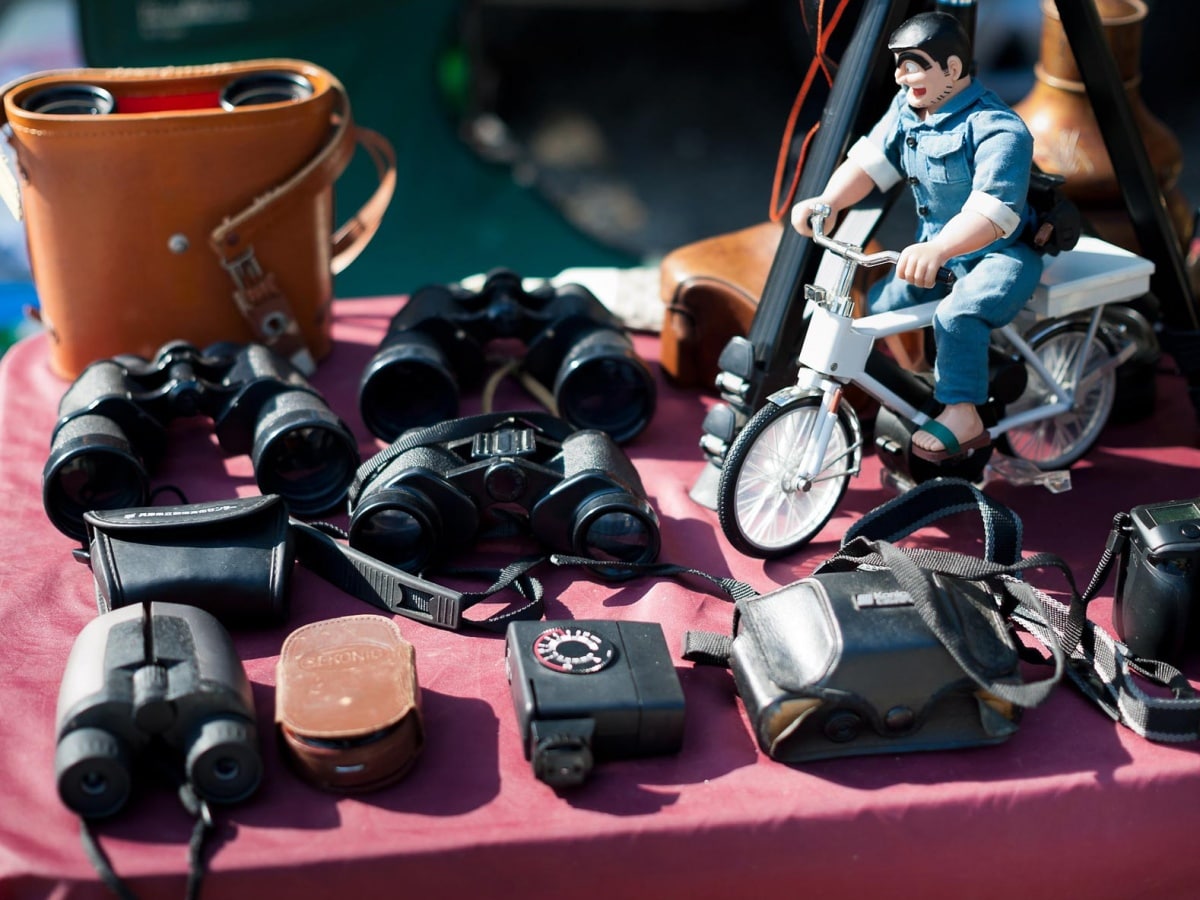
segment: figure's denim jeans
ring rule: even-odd
[[[873,287],[869,302],[870,313],[876,313],[909,307],[941,298],[934,317],[934,332],[937,351],[935,365],[935,397],[942,404],[966,402],[982,405],[988,398],[988,347],[991,331],[1012,321],[1031,296],[1041,276],[1043,265],[1042,256],[1027,244],[1017,242],[977,258],[951,262],[950,267],[958,277],[950,292],[942,284],[930,289],[919,288],[891,276]]]

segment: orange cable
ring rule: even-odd
[[[809,146],[820,126],[819,118],[808,131],[802,144],[791,182],[781,203],[780,193],[787,165],[787,158],[794,135],[799,114],[806,100],[818,70],[823,72],[827,84],[832,85],[833,79],[827,67],[825,58],[829,39],[849,4],[849,0],[841,0],[829,21],[827,30],[824,24],[824,14],[825,0],[820,0],[818,7],[817,36],[814,56],[789,114],[782,140],[772,187],[770,206],[770,219],[778,223],[793,203]]]

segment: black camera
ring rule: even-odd
[[[652,416],[656,400],[655,381],[618,319],[581,285],[545,286],[526,292],[520,277],[507,269],[490,273],[481,291],[473,292],[456,285],[423,287],[415,292],[391,321],[385,338],[365,369],[360,383],[359,400],[363,421],[375,436],[390,442],[407,429],[457,418],[459,385],[472,386],[482,381],[487,365],[485,346],[494,339],[515,339],[525,344],[522,368],[542,390],[553,396],[553,411],[579,429],[601,429],[621,443],[640,433]]]
[[[201,799],[230,804],[246,798],[258,787],[262,770],[250,684],[229,635],[212,615],[194,606],[158,602],[116,609],[93,620],[79,633],[69,656],[58,698],[55,765],[58,790],[65,805],[83,818],[100,818],[119,812],[131,793],[136,760],[156,757],[171,774],[190,784]]]
[[[1114,628],[1135,656],[1177,663],[1194,642],[1196,623],[1189,614],[1200,589],[1200,500],[1183,500],[1137,506],[1130,511],[1127,522],[1117,528],[1127,540],[1120,558],[1113,612]]]
[[[363,465],[350,493],[349,545],[402,570],[416,573],[445,560],[491,526],[519,521],[544,545],[554,551],[602,561],[651,562],[658,556],[660,539],[657,516],[649,504],[636,469],[614,440],[603,431],[576,431],[567,423],[546,413],[487,413],[408,432]],[[592,570],[606,577],[623,577],[624,570],[594,565]]]
[[[63,395],[43,477],[43,504],[50,519],[63,533],[81,540],[86,533],[82,515],[89,510],[108,510],[147,505],[149,498],[148,469],[153,469],[166,453],[168,426],[174,418],[202,415],[211,419],[221,448],[228,454],[250,454],[261,493],[281,495],[295,515],[312,515],[329,511],[343,500],[360,459],[355,437],[292,365],[263,345],[220,343],[202,351],[182,341],[164,345],[153,360],[126,354],[90,364]]]
[[[512,622],[506,634],[506,669],[526,753],[537,778],[555,787],[567,787],[582,783],[590,773],[596,760],[662,755],[681,749],[684,721],[684,696],[660,626],[656,623],[592,620],[552,622]]]

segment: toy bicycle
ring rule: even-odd
[[[867,254],[857,245],[838,241],[823,233],[829,207],[817,207],[812,218],[814,242],[828,251],[817,280],[830,262],[841,263],[834,290],[806,284],[809,322],[800,355],[797,383],[774,393],[741,430],[723,460],[716,505],[721,527],[732,545],[747,555],[766,558],[787,555],[810,541],[827,523],[861,465],[864,439],[858,413],[845,394],[851,385],[880,404],[874,427],[875,447],[886,468],[912,484],[941,474],[979,481],[994,449],[1045,471],[1065,469],[1090,451],[1108,421],[1116,394],[1116,368],[1135,354],[1137,344],[1101,322],[1105,306],[1145,294],[1154,264],[1101,240],[1084,236],[1075,248],[1049,260],[1038,288],[1015,321],[993,332],[990,348],[989,401],[979,409],[993,443],[960,459],[935,466],[910,454],[912,432],[937,414],[931,379],[910,371],[875,346],[878,339],[931,325],[937,301],[854,319],[851,287],[857,268],[895,264],[900,254],[889,251]],[[943,269],[938,278],[949,284],[953,274]]]

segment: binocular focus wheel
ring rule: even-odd
[[[256,729],[252,724],[234,719],[218,718],[204,722],[187,753],[186,766],[187,777],[199,796],[219,803],[234,803],[246,798],[257,788],[262,774],[262,762],[257,748]]]
[[[115,814],[125,803],[131,791],[131,778],[128,757],[122,742],[109,732],[94,728],[82,728],[67,733],[57,744],[55,761],[58,791],[65,805],[81,816],[87,818],[100,818]]]

